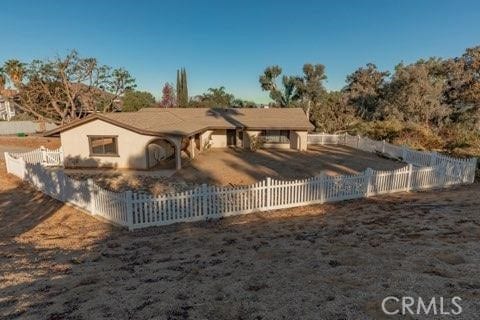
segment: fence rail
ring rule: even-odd
[[[416,190],[422,190],[460,184],[473,183],[477,159],[457,159],[432,152],[423,152],[393,145],[384,141],[377,141],[359,136],[322,134],[315,134],[308,137],[309,144],[340,144],[370,152],[380,152],[403,160],[408,165],[397,170],[377,171],[370,169],[355,175],[344,175],[328,176],[324,174],[306,179],[286,181],[268,178],[253,185],[231,187],[202,185],[186,192],[156,196],[150,194],[127,191],[120,193],[111,192],[100,187],[91,180],[76,180],[65,175],[63,170],[54,167],[63,164],[63,155],[61,149],[51,150],[43,148],[26,153],[5,153],[7,171],[28,182],[46,194],[61,201],[72,204],[86,212],[101,217],[114,223],[133,229],[183,222],[196,221],[248,213],[360,198],[389,193]]]

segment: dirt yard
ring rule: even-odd
[[[230,184],[250,184],[269,176],[284,179],[292,179],[305,178],[317,175],[324,171],[328,174],[354,174],[369,168],[380,170],[388,170],[405,166],[405,164],[382,158],[372,153],[364,152],[340,145],[330,145],[328,146],[310,146],[307,152],[301,152],[290,150],[268,149],[255,152],[233,149],[212,149],[200,154],[175,175],[189,181],[195,181],[199,180],[203,182],[212,183],[223,185]]]
[[[16,147],[34,149],[43,146],[50,149],[55,149],[61,147],[60,139],[56,138],[37,136],[32,135],[32,136],[21,137],[13,136],[0,136],[0,146],[5,147]]]
[[[3,163],[0,164],[0,318],[9,319],[392,319],[383,315],[380,308],[382,299],[388,295],[430,298],[460,296],[463,313],[453,319],[476,319],[480,313],[480,184],[441,191],[403,194],[236,217],[216,221],[181,225],[130,232],[113,227],[31,190],[16,179],[5,174]]]
[[[156,171],[134,172],[115,170],[98,170],[95,174],[84,170],[70,170],[69,175],[77,179],[93,178],[97,184],[107,189],[115,191],[133,190],[149,192],[156,195],[164,193],[185,191],[203,183],[221,185],[241,185],[252,184],[269,176],[281,179],[295,179],[306,178],[317,175],[324,171],[329,175],[342,174],[354,174],[362,171],[369,167],[379,170],[389,170],[405,166],[405,163],[398,162],[383,158],[375,154],[360,151],[342,146],[311,146],[307,152],[299,152],[291,150],[260,150],[255,152],[233,149],[213,149],[200,154],[192,161],[184,162],[182,169],[170,177],[157,177],[152,175]]]

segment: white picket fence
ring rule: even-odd
[[[62,151],[42,149],[23,154],[13,154],[5,153],[7,171],[30,183],[49,196],[77,207],[84,211],[130,229],[166,225],[179,222],[198,221],[248,213],[360,198],[389,193],[436,188],[459,184],[473,183],[475,175],[476,159],[457,159],[433,153],[421,152],[379,141],[348,135],[322,135],[309,135],[309,144],[340,144],[371,152],[380,152],[402,160],[409,164],[399,170],[377,171],[370,169],[355,175],[344,175],[328,176],[324,174],[306,179],[285,181],[268,178],[253,185],[231,187],[202,185],[185,192],[157,196],[129,191],[117,193],[106,190],[94,184],[92,180],[79,181],[66,176],[61,168],[49,167],[61,165],[63,161]]]

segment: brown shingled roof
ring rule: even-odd
[[[95,119],[100,119],[142,134],[159,135],[175,135],[188,136],[209,129],[225,129],[244,128],[253,130],[272,129],[310,130],[314,128],[307,118],[303,110],[299,108],[272,108],[266,109],[244,108],[212,109],[206,108],[146,108],[136,112],[131,112],[96,114],[50,131],[45,135],[52,135],[72,128]]]

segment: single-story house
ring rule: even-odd
[[[175,162],[175,169],[181,169],[181,152],[185,151],[190,158],[194,158],[196,153],[201,152],[207,148],[223,148],[232,146],[249,149],[255,144],[265,148],[288,148],[302,151],[307,149],[307,133],[314,128],[307,118],[303,110],[299,108],[271,108],[267,109],[243,108],[212,109],[206,108],[146,108],[136,112],[106,113],[101,114],[97,113],[65,125],[46,133],[47,136],[60,135],[64,156],[65,167],[108,167],[138,169],[148,169],[157,167],[167,160]]]

